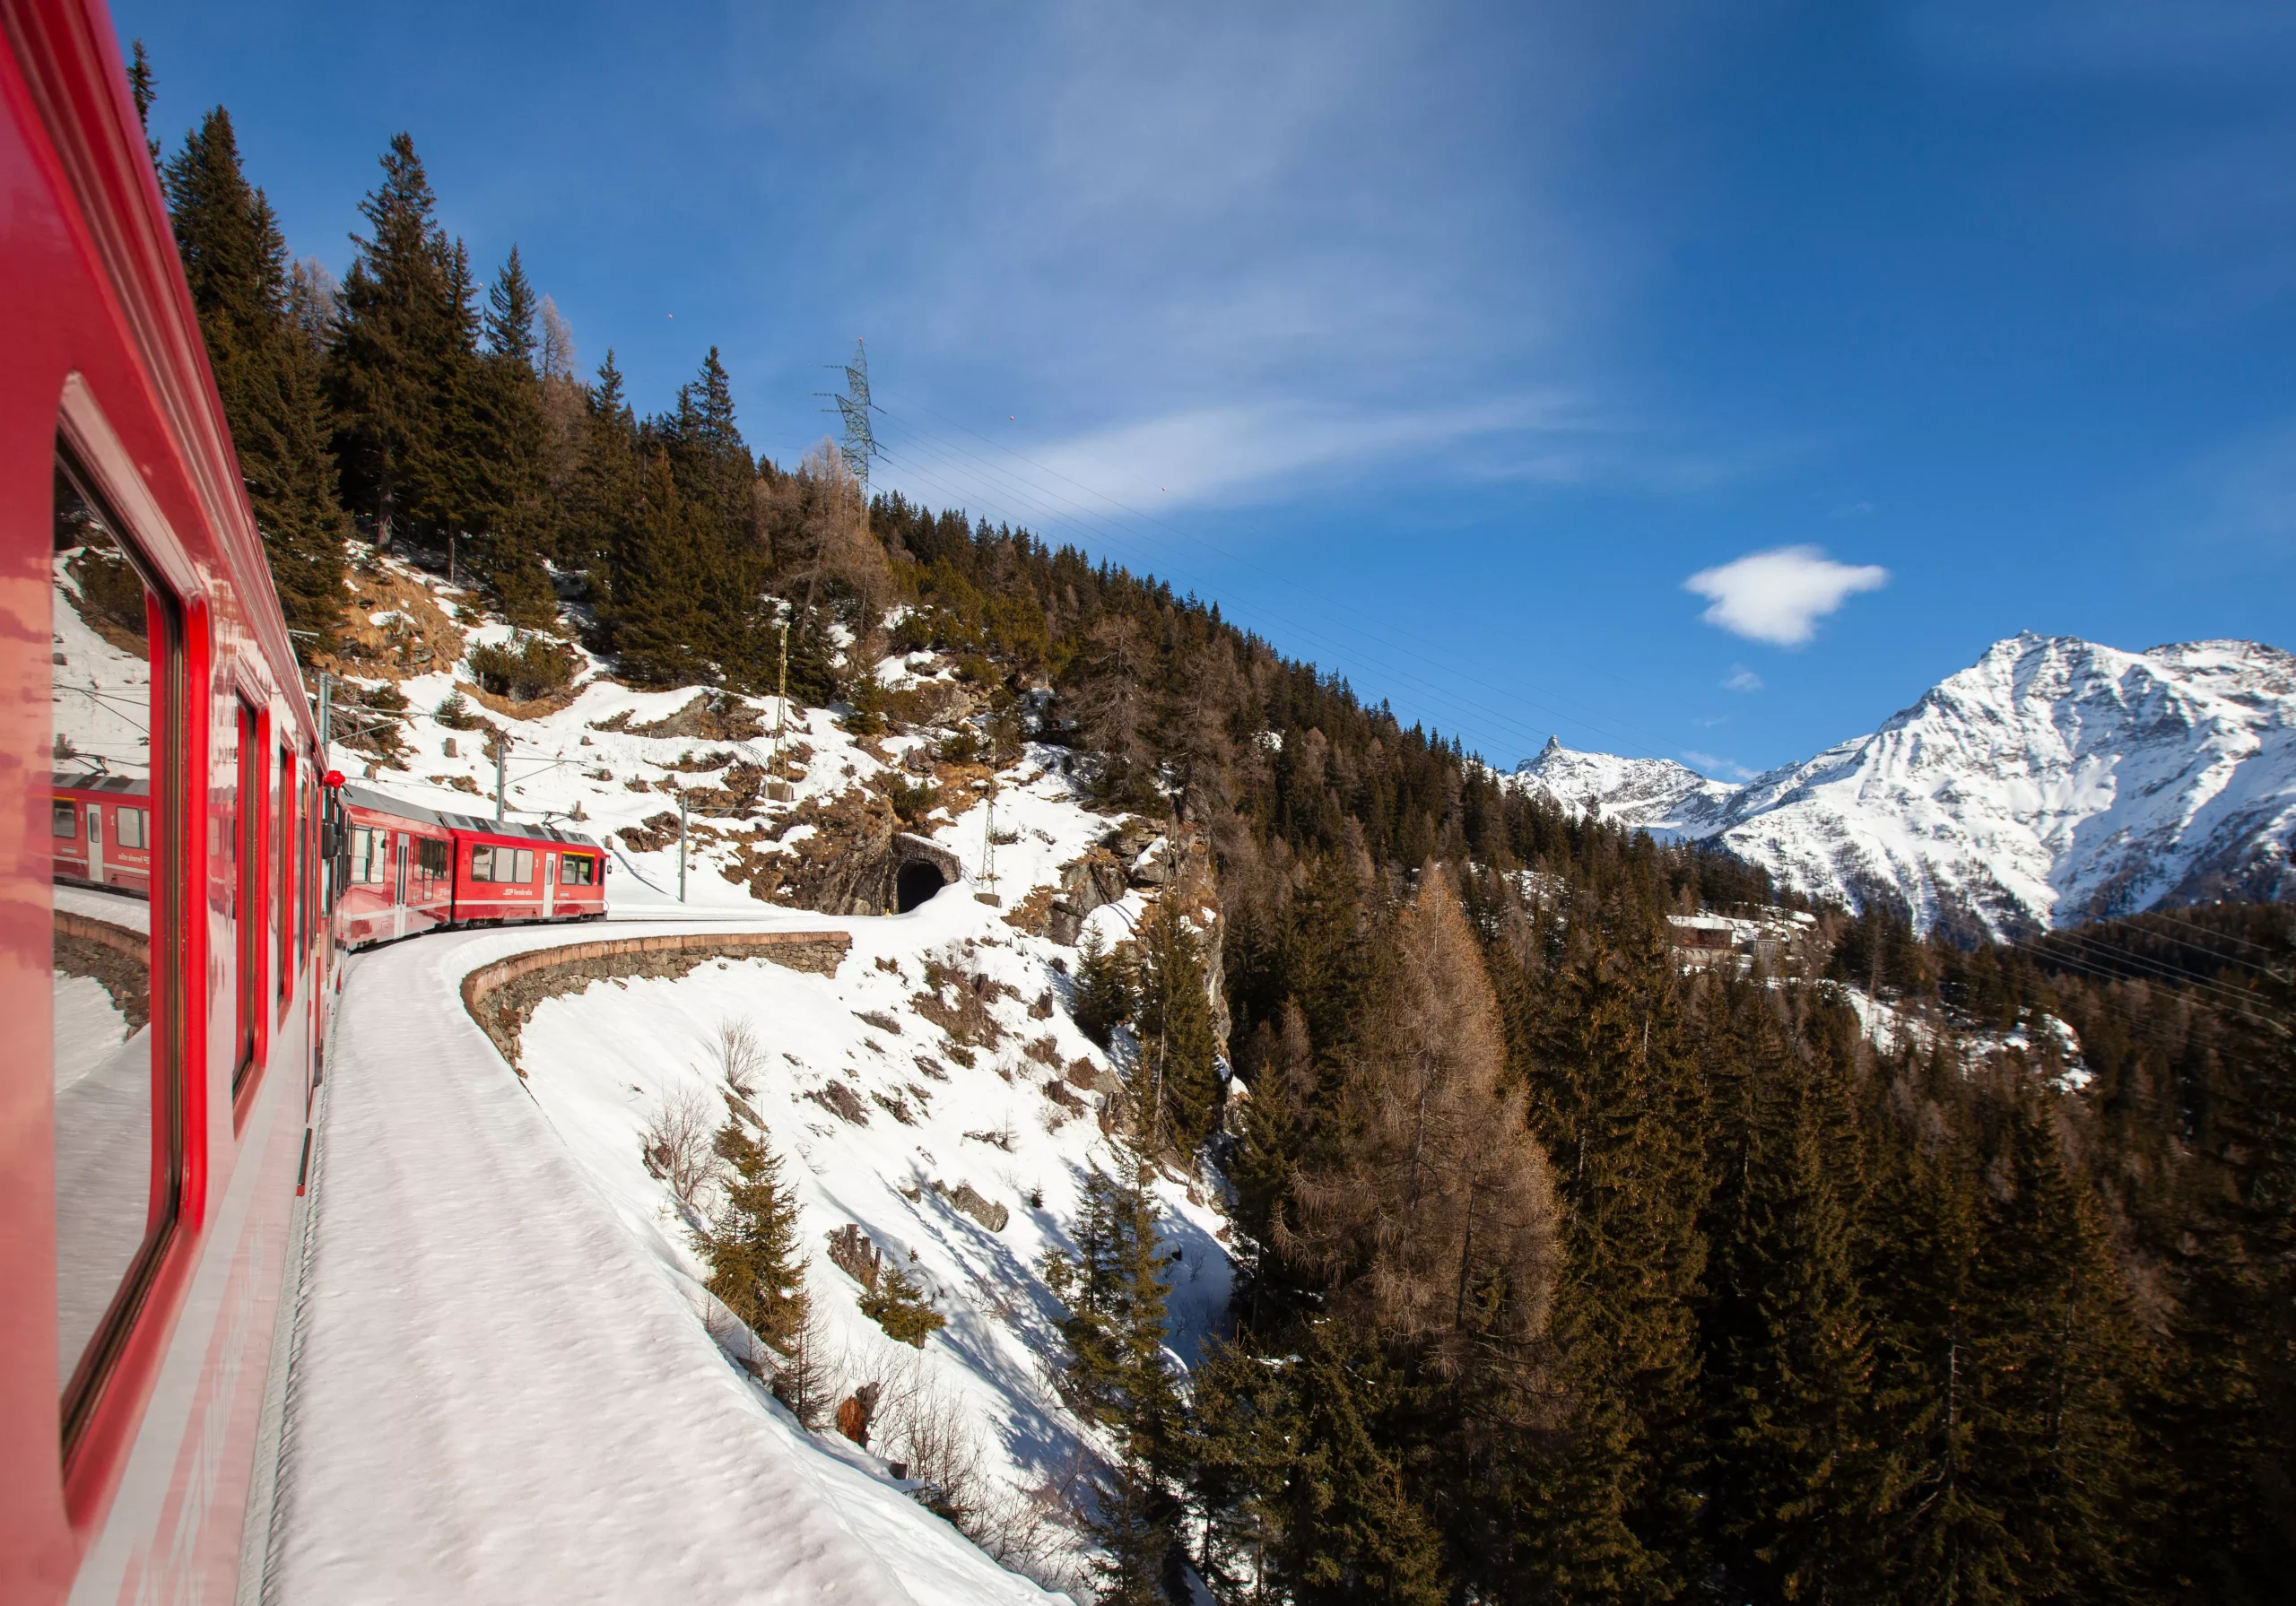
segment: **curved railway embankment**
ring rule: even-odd
[[[519,1035],[535,1008],[546,999],[578,992],[596,982],[639,977],[675,979],[709,960],[761,959],[796,969],[832,976],[852,945],[850,936],[840,931],[768,930],[665,933],[555,944],[517,953],[470,971],[459,988],[465,1009],[514,1070],[524,1075],[518,1055]]]

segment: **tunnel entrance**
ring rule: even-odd
[[[917,908],[935,896],[947,883],[938,865],[921,859],[912,859],[901,864],[898,872],[896,886],[896,903],[898,912],[905,914]]]

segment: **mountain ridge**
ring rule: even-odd
[[[2074,637],[2024,632],[2003,639],[1866,734],[1732,786],[1670,761],[1574,752],[1556,741],[1518,768],[1513,781],[1566,805],[1676,840],[1716,839],[1798,890],[1861,907],[1879,897],[1900,903],[1921,929],[2002,938],[2080,921],[2226,898],[2279,899],[2296,896],[2289,837],[2296,825],[2296,655],[2263,643],[2230,639],[2168,643],[2135,654]]]

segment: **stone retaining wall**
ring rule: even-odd
[[[711,959],[764,959],[794,969],[833,976],[851,945],[844,933],[770,931],[766,932],[674,933],[646,937],[601,940],[530,951],[481,968],[465,976],[461,991],[466,1009],[516,1071],[524,1076],[518,1057],[519,1038],[535,1009],[545,999],[578,993],[598,981],[632,977],[678,978]]]

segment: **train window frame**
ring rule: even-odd
[[[275,907],[276,929],[274,937],[277,973],[274,982],[279,1019],[283,1020],[293,998],[296,946],[293,913],[296,907],[294,874],[296,852],[295,812],[297,803],[295,755],[291,748],[283,744],[278,749],[278,770],[274,787],[277,799],[272,844],[277,898]]]
[[[595,855],[586,853],[563,853],[559,855],[559,884],[562,886],[593,886],[596,884],[596,872],[597,861]],[[565,872],[569,865],[579,866],[582,873],[576,879],[569,880]]]
[[[149,982],[152,1053],[151,1174],[145,1235],[78,1357],[59,1355],[58,1455],[67,1480],[170,1252],[183,1236],[193,1168],[191,1055],[185,1004],[188,946],[186,937],[184,872],[191,860],[179,800],[189,784],[191,616],[184,596],[140,532],[144,522],[123,517],[121,508],[134,499],[111,494],[111,484],[91,467],[103,443],[101,419],[76,384],[67,386],[54,450],[55,473],[98,518],[145,589],[152,688],[150,768]]]
[[[114,811],[116,818],[112,846],[143,850],[148,848],[150,835],[149,810],[131,804],[122,804]],[[135,822],[132,841],[124,827],[131,820]]]
[[[235,1103],[251,1084],[262,1055],[263,985],[261,974],[264,954],[260,916],[265,887],[261,812],[265,790],[259,770],[266,757],[262,716],[242,693],[230,698],[239,747],[235,760],[235,818],[232,822],[233,860],[231,867],[234,966],[231,1095]]]
[[[51,839],[57,841],[77,841],[83,839],[79,826],[80,806],[76,801],[67,799],[52,804],[51,812]],[[65,824],[69,829],[59,832],[55,829],[57,824]]]

